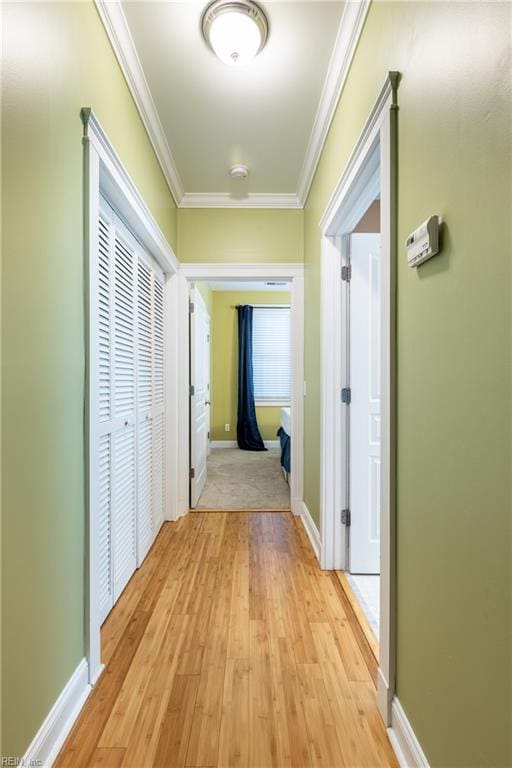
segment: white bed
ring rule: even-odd
[[[288,437],[285,442],[287,446],[286,450],[283,454],[284,449],[283,446],[283,439],[281,436],[282,457],[281,455],[282,470],[285,478],[289,483],[289,475],[284,466],[290,467],[289,460],[290,454],[291,432],[291,411],[290,407],[282,407],[280,414],[280,423],[281,427]],[[287,455],[287,464],[285,459],[285,464],[283,467],[283,457]]]
[[[282,407],[280,414],[280,422],[281,426],[287,434],[288,436],[292,437],[291,428],[291,411],[290,407]]]

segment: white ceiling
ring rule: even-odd
[[[294,1],[286,0],[263,2],[270,24],[269,40],[263,51],[249,64],[239,68],[227,66],[218,60],[205,43],[200,33],[200,20],[207,1],[149,2],[121,2],[145,77],[185,192],[190,193],[226,193],[240,196],[249,193],[295,193],[337,34],[344,4],[335,0]],[[228,169],[235,162],[249,165],[250,174],[247,180],[237,182],[230,179]]]
[[[303,207],[360,36],[371,0],[260,0],[269,18],[271,32],[265,49],[249,64],[239,68],[226,66],[209,50],[200,33],[201,15],[209,0],[95,0],[100,14],[171,191],[179,207],[225,207],[298,208]],[[237,162],[249,165],[250,175],[244,182],[231,180],[229,167]]]
[[[258,291],[273,292],[284,292],[289,291],[291,287],[290,283],[279,281],[285,283],[278,285],[269,285],[267,281],[219,281],[210,281],[206,284],[214,291],[229,292]]]

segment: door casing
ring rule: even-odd
[[[81,111],[83,125],[84,211],[84,236],[85,290],[84,307],[86,321],[85,348],[86,352],[85,381],[85,524],[86,546],[85,581],[85,654],[87,663],[89,684],[94,685],[105,668],[101,662],[99,571],[99,514],[93,503],[97,469],[95,412],[98,392],[95,344],[95,308],[98,300],[96,270],[100,193],[105,197],[160,266],[165,275],[164,300],[168,326],[164,330],[164,398],[165,406],[164,429],[164,464],[173,469],[173,435],[175,431],[176,415],[173,397],[174,348],[172,334],[169,330],[172,325],[173,296],[175,292],[179,265],[176,256],[116,152],[106,133],[90,108],[85,106]],[[167,471],[164,492],[164,517],[168,520],[175,518],[176,501],[172,473]]]
[[[189,512],[189,472],[190,448],[189,411],[190,407],[188,369],[190,349],[188,307],[190,283],[208,281],[218,279],[223,281],[272,280],[285,280],[291,282],[292,370],[292,392],[291,403],[292,425],[292,471],[290,477],[290,493],[292,514],[300,515],[302,511],[303,487],[303,421],[304,367],[303,358],[304,336],[303,320],[304,312],[304,265],[300,263],[279,264],[191,263],[180,265],[178,276],[176,303],[178,318],[178,373],[179,377],[177,406],[178,410],[178,431],[177,460],[178,481],[177,518]]]
[[[341,388],[347,385],[348,340],[347,336],[348,296],[347,283],[342,281],[342,267],[349,264],[348,252],[350,235],[359,220],[380,191],[381,205],[381,450],[380,521],[381,600],[377,702],[386,726],[391,723],[391,705],[395,690],[396,628],[396,567],[395,563],[396,477],[396,199],[397,93],[400,73],[390,72],[325,210],[320,222],[321,240],[321,491],[320,508],[321,564],[323,568],[343,570],[347,567],[346,530],[341,521],[341,511],[348,504],[348,459],[347,454],[348,406],[341,402]]]

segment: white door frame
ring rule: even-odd
[[[86,423],[85,427],[86,551],[85,606],[86,646],[85,650],[88,667],[89,683],[94,686],[103,669],[100,654],[99,569],[99,542],[96,470],[96,426],[94,418],[98,388],[96,377],[97,367],[95,341],[96,333],[98,223],[100,194],[102,193],[161,267],[165,276],[164,302],[168,315],[166,321],[166,335],[164,343],[165,387],[165,454],[166,480],[164,494],[164,516],[166,520],[174,519],[177,506],[176,487],[172,475],[177,414],[174,397],[177,390],[175,378],[176,367],[173,358],[176,346],[172,312],[175,302],[178,262],[174,253],[91,109],[83,107],[81,114],[84,130],[83,136],[84,158],[84,237],[86,334],[85,339],[85,387]]]
[[[292,373],[292,392],[291,403],[292,425],[290,491],[292,513],[300,516],[303,494],[303,404],[304,370],[303,356],[304,338],[304,264],[256,264],[215,263],[209,264],[191,263],[180,265],[178,277],[178,358],[179,382],[178,407],[178,495],[177,518],[189,512],[189,389],[188,374],[189,344],[188,321],[189,282],[209,281],[215,279],[226,281],[266,280],[285,280],[291,282]]]
[[[380,555],[381,565],[380,588],[381,595],[378,680],[377,685],[378,707],[387,726],[391,721],[391,702],[395,688],[395,632],[396,610],[395,557],[395,452],[396,430],[395,405],[396,271],[396,145],[398,72],[390,72],[359,139],[335,188],[321,220],[321,488],[320,524],[321,544],[321,566],[326,569],[344,570],[346,566],[346,528],[341,522],[341,510],[347,505],[347,435],[348,421],[347,406],[341,403],[341,388],[347,385],[344,375],[347,358],[347,289],[341,281],[341,268],[347,261],[347,244],[351,232],[379,190],[381,197],[381,372],[382,380],[381,423],[381,470]]]

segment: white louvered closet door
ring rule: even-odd
[[[118,598],[136,568],[136,332],[136,279],[137,259],[131,239],[115,217],[114,257],[113,334],[114,341],[113,374],[112,480],[112,548],[114,603]]]
[[[164,447],[164,276],[159,268],[105,200],[101,199],[98,236],[98,254],[93,291],[95,306],[94,351],[95,413],[95,448],[92,464],[95,479],[92,503],[97,511],[99,534],[99,561],[100,617],[102,622],[120,595],[134,571],[144,560],[163,521]]]
[[[138,265],[138,323],[137,406],[138,442],[137,476],[138,482],[137,539],[137,565],[142,563],[153,541],[152,502],[153,468],[152,424],[153,380],[153,330],[152,326],[153,304],[153,277],[151,268],[139,256]]]
[[[111,255],[113,239],[113,229],[112,212],[106,206],[102,206],[99,219],[98,238],[98,261],[96,266],[95,321],[96,398],[95,403],[96,408],[95,443],[93,454],[93,471],[95,475],[93,506],[97,511],[98,519],[99,550],[98,557],[99,569],[98,578],[99,588],[100,622],[102,623],[113,606],[112,537],[112,507],[111,484],[112,452],[112,411],[111,407],[112,387],[112,316],[111,308],[113,288]]]
[[[158,269],[153,272],[153,294],[154,298],[153,307],[153,338],[154,342],[153,355],[153,435],[152,439],[153,461],[152,511],[153,536],[156,536],[162,524],[164,517],[163,505],[164,499],[164,278]]]

